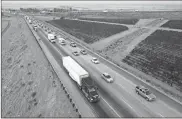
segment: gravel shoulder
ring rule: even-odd
[[[63,90],[59,84],[59,79],[46,59],[43,53],[37,43],[33,35],[29,29],[27,25],[23,19],[18,17],[11,17],[11,25],[8,30],[2,37],[2,76],[1,81],[2,85],[1,96],[2,106],[1,104],[2,113],[2,117],[78,117],[78,114],[72,106],[65,94]]]

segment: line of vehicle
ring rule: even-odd
[[[131,104],[130,106],[124,99],[124,102],[131,108],[132,108]]]
[[[127,104],[134,112],[136,110],[133,110],[132,106],[127,103],[124,99],[122,99],[126,105]]]
[[[89,106],[95,114],[99,117],[99,115],[89,103],[86,103],[91,106]],[[60,54],[61,54],[59,50],[56,48],[55,48],[53,44],[51,44],[54,49]],[[46,39],[47,39],[44,35],[43,37]],[[86,102],[88,101],[84,98],[84,99]],[[81,95],[83,96],[82,92]],[[67,54],[66,52],[65,54]],[[105,116],[106,116],[106,115],[105,114]]]
[[[103,97],[101,97],[106,103],[114,112],[119,118],[120,116],[112,106],[110,105],[109,104]],[[57,48],[55,48],[58,52],[59,52]]]

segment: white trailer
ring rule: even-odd
[[[95,102],[99,101],[99,94],[97,92],[97,88],[94,84],[93,80],[90,77],[88,72],[83,68],[74,60],[69,56],[64,56],[66,57],[62,57],[62,60],[64,68],[66,69],[69,74],[69,75],[72,79],[73,80],[75,81],[85,96],[90,102]]]
[[[54,34],[50,34],[49,32],[48,36],[48,40],[53,43],[56,42],[56,36]]]
[[[70,76],[73,80],[77,82],[77,85],[78,83],[81,87],[82,85],[82,79],[85,78],[89,77],[89,73],[82,68],[78,63],[69,56],[65,57],[62,58],[63,64],[63,65],[67,71],[68,71]]]

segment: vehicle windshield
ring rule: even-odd
[[[94,58],[93,60],[96,61],[98,60]]]
[[[92,92],[96,90],[94,88],[90,88],[89,91],[90,92]]]
[[[150,95],[152,93],[149,91],[150,90],[146,91],[146,95]]]
[[[111,78],[111,76],[107,74],[105,74],[106,79],[107,78]]]

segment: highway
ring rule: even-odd
[[[57,57],[55,56],[55,60],[60,60],[60,56],[58,55],[64,54],[68,54],[78,62],[90,73],[91,73],[91,76],[95,81],[99,89],[99,93],[102,97],[100,102],[95,104],[91,104],[91,105],[95,111],[97,111],[100,115],[100,117],[104,117],[103,114],[106,117],[182,117],[182,109],[180,104],[176,105],[176,103],[172,99],[166,98],[167,97],[154,89],[150,90],[157,96],[157,100],[153,102],[148,102],[144,99],[136,94],[134,89],[136,85],[140,85],[141,84],[147,87],[147,84],[143,83],[130,74],[125,72],[126,71],[117,71],[118,69],[113,66],[110,67],[111,64],[108,64],[105,60],[102,64],[103,59],[99,58],[101,62],[100,64],[94,64],[90,61],[92,57],[91,55],[87,55],[73,56],[72,53],[74,50],[80,51],[80,48],[76,47],[77,48],[72,48],[70,45],[62,46],[56,43],[57,44],[52,44],[47,40],[46,35],[46,34],[41,31],[38,31],[38,33],[44,43],[49,49],[53,55],[57,52]],[[102,72],[107,72],[109,73],[114,77],[115,81],[113,84],[109,84],[104,81],[100,76]],[[69,41],[67,41],[67,44],[69,44]],[[108,113],[112,111],[112,114]],[[60,65],[62,65],[61,62]],[[107,65],[104,64],[107,63]],[[116,71],[114,70],[117,69]]]
[[[128,110],[124,108],[119,108],[124,106],[122,104],[122,103],[115,104],[115,108],[116,107],[118,106],[118,110],[120,111],[116,112],[114,108],[110,107],[112,106],[106,101],[109,99],[105,99],[102,97],[109,95],[109,94],[102,89],[99,85],[97,85],[99,89],[99,94],[101,95],[101,99],[98,103],[94,103],[90,105],[95,111],[95,112],[99,113],[99,117],[106,117],[104,118],[109,117],[136,117],[136,115],[131,114]],[[67,52],[63,51],[65,50],[60,49],[59,45],[55,44],[51,44],[46,37],[45,34],[44,34],[40,31],[38,31],[38,33],[40,37],[44,43],[55,57],[56,60],[59,60],[57,61],[61,63],[58,65],[62,66],[61,58],[60,55],[65,56],[67,55]],[[95,78],[95,76],[93,75],[90,76],[93,78]],[[81,64],[82,66],[85,65],[84,67],[87,65],[85,64]],[[54,48],[55,46],[56,48],[56,49]],[[85,98],[84,95],[83,98]],[[71,78],[70,79],[71,81]]]

